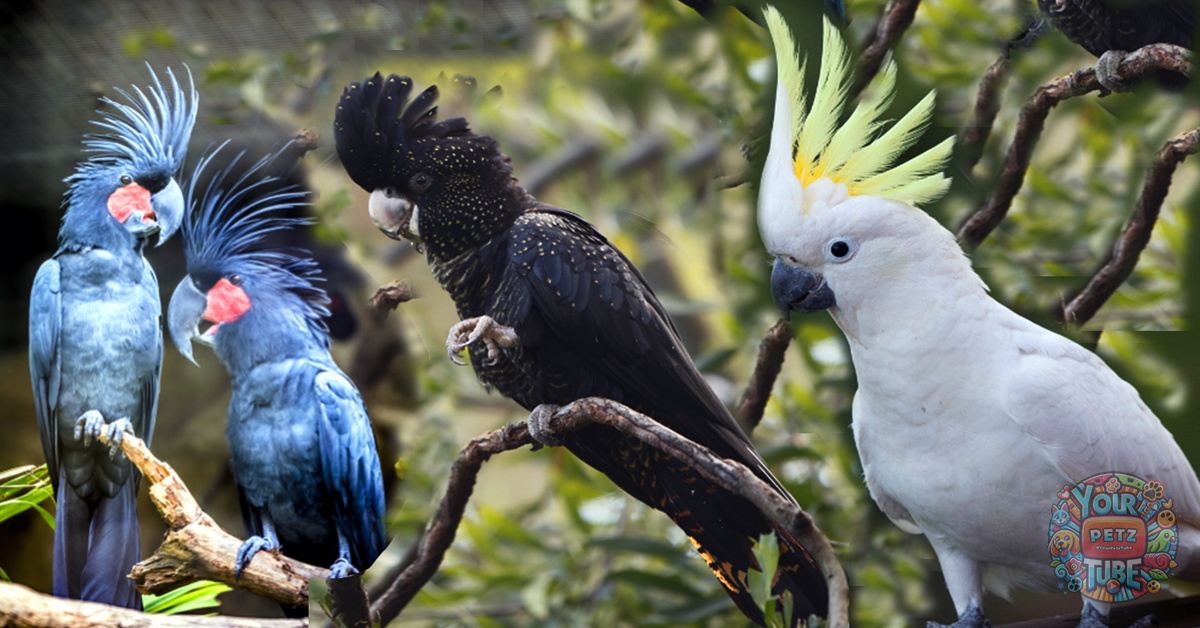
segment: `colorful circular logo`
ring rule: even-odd
[[[1079,593],[1098,601],[1123,602],[1167,588],[1166,581],[1176,564],[1177,534],[1173,501],[1161,483],[1119,473],[1104,473],[1089,478],[1074,486],[1062,487],[1052,508],[1048,549],[1051,555],[1051,565],[1066,592]]]

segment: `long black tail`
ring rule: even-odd
[[[753,621],[763,626],[764,618],[749,591],[748,570],[762,570],[752,553],[753,541],[774,530],[779,541],[780,555],[773,591],[777,596],[788,590],[794,601],[793,626],[812,614],[828,616],[828,591],[825,579],[815,562],[792,536],[772,522],[747,500],[713,485],[684,463],[639,441],[622,437],[608,427],[592,426],[578,432],[568,448],[585,462],[603,472],[624,490],[648,505],[667,514],[687,535],[740,610]]]
[[[92,504],[79,497],[64,476],[59,476],[53,565],[54,573],[54,596],[102,603],[137,610],[142,610],[141,596],[127,576],[140,558],[140,540],[136,506],[137,480],[129,478],[113,497],[101,497]]]

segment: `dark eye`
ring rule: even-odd
[[[243,283],[243,279],[240,275],[234,274],[229,277],[229,282],[235,286],[239,286]]]
[[[130,175],[125,174],[120,176],[120,183],[123,185],[128,185],[134,181]]]
[[[421,193],[427,190],[432,183],[432,178],[428,175],[422,172],[414,174],[410,179],[409,186],[415,193]]]
[[[858,248],[858,242],[850,238],[837,238],[828,242],[825,248],[825,256],[827,261],[832,262],[845,262],[853,257]]]

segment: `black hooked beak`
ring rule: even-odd
[[[184,211],[184,200],[181,189],[177,182],[172,178],[164,188],[151,196],[151,205],[156,215],[160,229],[156,246],[160,246],[178,229],[182,222]]]
[[[212,345],[212,338],[199,332],[199,325],[207,309],[207,296],[197,288],[190,276],[185,276],[173,294],[168,308],[168,330],[177,349],[187,359],[198,366],[193,356],[191,342],[194,339],[203,344]]]
[[[804,267],[786,264],[781,257],[777,257],[773,266],[771,277],[771,288],[774,301],[784,318],[790,320],[790,312],[795,311],[810,313],[820,311],[836,305],[834,293],[821,276]]]

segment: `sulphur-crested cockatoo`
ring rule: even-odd
[[[1100,473],[1118,472],[1160,482],[1169,490],[1178,523],[1179,544],[1173,576],[1200,577],[1200,482],[1176,442],[1130,386],[1092,352],[1019,316],[990,297],[951,232],[915,206],[943,195],[950,182],[939,172],[953,147],[950,139],[898,166],[891,163],[923,133],[934,104],[933,92],[887,130],[879,119],[894,92],[896,69],[890,62],[877,77],[872,93],[840,124],[851,75],[848,53],[836,30],[827,23],[819,81],[812,104],[806,104],[803,76],[788,29],[775,9],[766,12],[776,51],[779,75],[774,123],[760,193],[758,220],[766,248],[775,259],[771,282],[773,297],[783,313],[828,310],[847,338],[858,380],[852,427],[870,494],[886,515],[904,531],[925,534],[936,553],[962,627],[984,627],[983,587],[1004,596],[1012,586],[1034,589],[1058,585],[1048,546],[1052,508],[1061,489]],[[1106,626],[1110,604],[1085,597],[1081,626]]]

